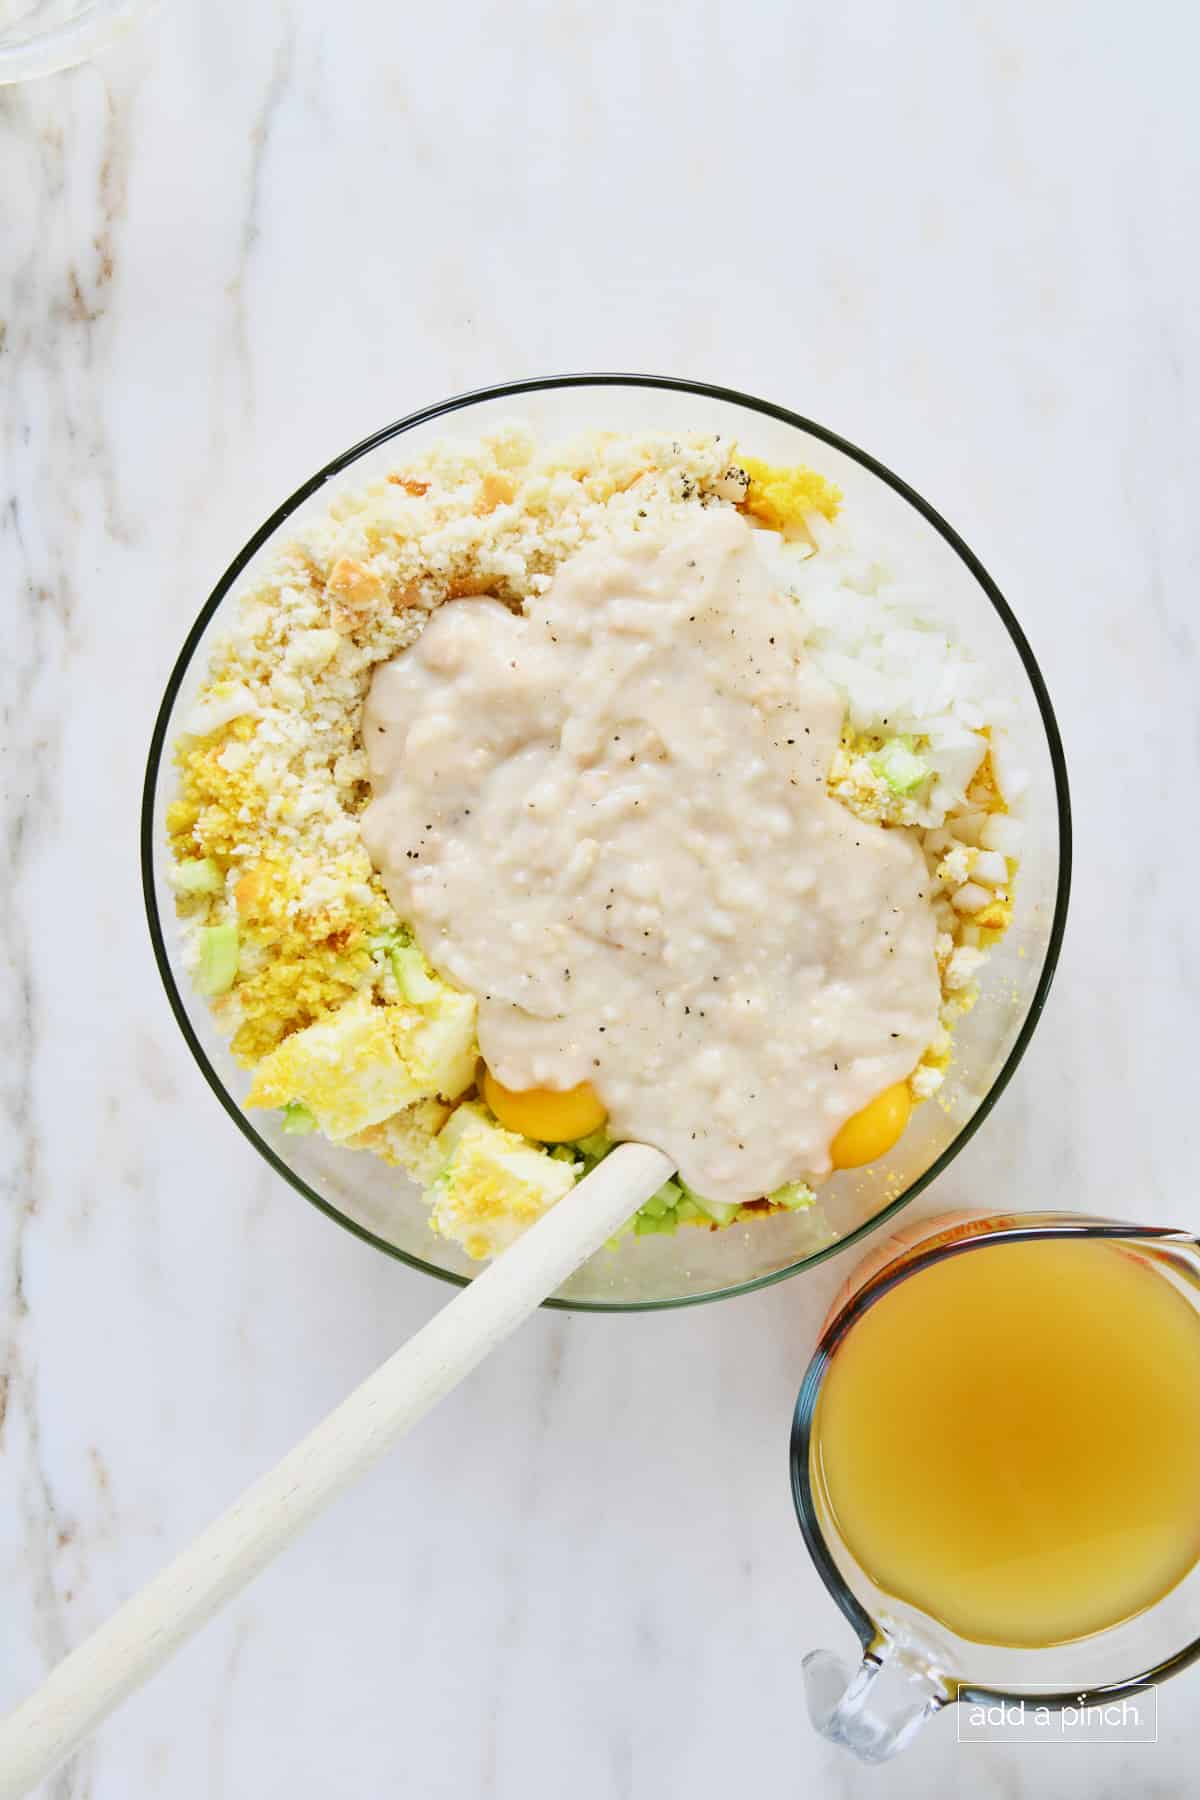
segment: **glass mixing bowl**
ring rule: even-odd
[[[859,510],[895,545],[898,561],[925,584],[934,611],[993,672],[994,688],[1010,703],[1012,741],[1030,781],[1023,808],[1027,834],[1012,927],[984,969],[980,1002],[956,1030],[956,1058],[939,1103],[920,1106],[897,1148],[881,1163],[831,1177],[810,1213],[771,1215],[715,1233],[685,1227],[674,1236],[628,1237],[581,1268],[549,1304],[604,1311],[683,1305],[753,1290],[811,1265],[888,1219],[945,1169],[990,1111],[1029,1042],[1049,990],[1064,926],[1069,885],[1070,829],[1067,779],[1061,743],[1046,688],[1025,637],[1002,596],[968,547],[925,501],[875,459],[820,426],[774,404],[705,384],[647,375],[576,375],[507,384],[450,399],[387,426],[316,473],[263,524],[222,575],[187,637],[167,685],[151,742],[142,813],[143,879],[154,951],[173,1011],[202,1072],[232,1119],[272,1167],[324,1213],[381,1250],[437,1277],[461,1284],[481,1267],[431,1232],[418,1191],[401,1173],[368,1154],[336,1148],[318,1136],[284,1135],[276,1115],[244,1112],[239,1101],[248,1084],[181,968],[167,868],[163,814],[175,788],[171,748],[202,677],[212,641],[228,624],[239,593],[304,515],[325,509],[330,481],[362,487],[446,434],[476,437],[504,418],[522,417],[546,439],[590,429],[720,432],[749,453],[776,463],[809,463],[843,488],[849,517]]]

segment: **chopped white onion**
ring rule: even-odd
[[[989,815],[981,812],[965,812],[954,817],[950,828],[958,842],[973,846],[978,845],[981,840],[981,835]]]
[[[999,852],[1006,856],[1015,856],[1019,854],[1024,833],[1022,823],[1008,814],[994,814],[989,816],[980,833],[979,843],[986,849]]]
[[[939,619],[935,597],[913,582],[895,578],[873,541],[814,514],[805,520],[819,553],[802,561],[796,548],[763,534],[765,548],[778,570],[781,586],[793,594],[804,620],[807,647],[814,663],[844,698],[851,728],[888,738],[908,735],[924,740],[917,748],[930,766],[933,779],[913,802],[919,827],[940,827],[947,813],[960,806],[989,744],[980,728],[999,719],[999,700],[991,691],[989,670]]]
[[[972,879],[994,887],[1004,886],[1008,879],[1008,866],[1005,857],[995,850],[980,850],[972,866]]]
[[[968,881],[957,890],[952,897],[952,904],[957,911],[966,915],[971,915],[980,911],[991,902],[993,895],[988,889],[972,881]]]

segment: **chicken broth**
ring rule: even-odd
[[[1200,1317],[1168,1279],[1121,1244],[1061,1239],[976,1246],[917,1270],[873,1303],[837,1346],[820,1392],[812,1431],[812,1471],[839,1534],[874,1583],[968,1639],[1013,1647],[1046,1647],[1102,1631],[1149,1607],[1186,1575],[1200,1554]]]

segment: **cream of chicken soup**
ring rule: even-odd
[[[363,721],[374,798],[363,817],[363,838],[393,903],[437,971],[477,998],[479,1049],[500,1083],[519,1091],[591,1083],[616,1138],[649,1141],[670,1154],[689,1188],[722,1203],[741,1203],[830,1168],[830,1143],[848,1118],[913,1070],[938,1028],[937,934],[925,861],[911,837],[851,815],[826,789],[845,706],[805,655],[801,616],[775,585],[751,527],[735,510],[709,509],[688,520],[601,536],[562,565],[548,591],[517,616],[492,599],[462,599],[438,612],[414,645],[375,673]]]

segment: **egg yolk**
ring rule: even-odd
[[[608,1114],[588,1083],[563,1091],[540,1088],[519,1091],[508,1089],[485,1068],[482,1083],[482,1094],[487,1105],[502,1125],[529,1138],[550,1143],[570,1142],[596,1132],[604,1123]]]
[[[829,1152],[835,1169],[855,1168],[874,1161],[888,1152],[898,1141],[908,1122],[913,1105],[907,1081],[889,1086],[844,1123],[834,1138]]]

